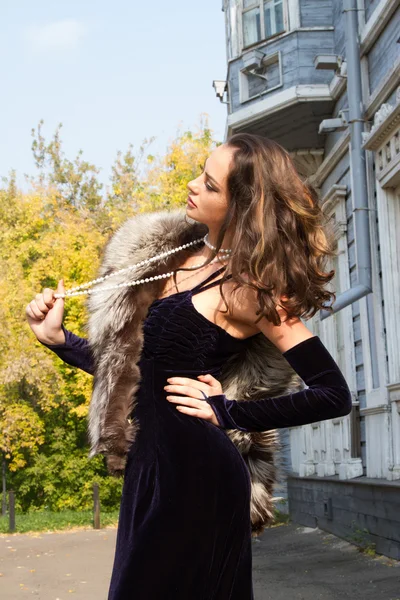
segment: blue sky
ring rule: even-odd
[[[224,14],[221,10],[221,0],[204,0],[197,2],[186,0],[163,1],[91,0],[22,0],[18,1],[2,0],[0,8],[1,95],[0,100],[0,177],[7,175],[12,168],[16,169],[19,183],[23,183],[23,173],[35,173],[31,147],[31,129],[44,119],[43,133],[48,140],[60,121],[63,125],[61,134],[67,156],[72,159],[80,148],[84,151],[83,157],[102,168],[101,180],[107,184],[111,165],[118,150],[125,150],[131,142],[136,151],[145,138],[158,137],[151,147],[152,153],[164,153],[168,142],[174,138],[179,128],[194,128],[198,125],[201,113],[208,113],[210,126],[219,140],[223,141],[227,107],[216,97],[211,81],[226,77],[226,56],[224,30]]]

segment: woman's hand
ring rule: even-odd
[[[25,311],[28,324],[39,341],[50,344],[59,344],[65,342],[65,336],[61,326],[62,326],[64,311],[64,298],[55,299],[53,290],[49,288],[45,288],[42,294],[37,294],[35,298],[26,307]],[[65,289],[63,280],[58,281],[57,293],[64,293]]]
[[[167,396],[168,401],[177,404],[176,409],[183,413],[204,419],[219,427],[220,425],[212,408],[207,402],[201,391],[204,391],[207,396],[211,396],[218,395],[223,393],[221,385],[219,381],[209,374],[198,376],[199,381],[185,377],[171,377],[167,379],[168,384],[163,388],[169,393],[176,393],[183,394],[183,396]]]

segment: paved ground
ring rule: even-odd
[[[0,600],[19,600],[30,598],[37,600],[106,600],[111,571],[116,538],[116,528],[108,528],[100,530],[84,529],[77,529],[70,532],[0,535]]]
[[[371,558],[359,552],[356,547],[332,535],[319,530],[290,525],[266,530],[261,537],[255,539],[253,545],[253,575],[255,600],[400,600],[400,562],[383,557]]]
[[[355,547],[331,535],[318,530],[289,525],[266,530],[262,536],[253,540],[253,555],[255,600],[400,600],[400,563],[383,557],[371,558],[359,553]],[[116,528],[97,530],[89,529],[66,532],[0,536],[0,600],[19,600],[31,597],[37,600],[106,600],[116,539]]]

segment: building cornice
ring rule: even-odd
[[[366,149],[375,151],[379,149],[392,134],[396,131],[400,124],[400,85],[396,94],[396,104],[394,105],[384,103],[375,114],[374,119],[374,123],[370,131],[363,134],[364,143],[363,147]]]
[[[297,85],[272,95],[249,105],[228,115],[227,121],[228,131],[236,127],[251,124],[266,115],[270,115],[301,102],[332,101],[329,85],[325,84],[311,84],[309,85]]]
[[[360,416],[368,416],[391,412],[390,411],[390,406],[387,404],[382,404],[377,406],[362,408],[360,410]]]

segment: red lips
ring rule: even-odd
[[[195,207],[197,207],[197,206],[193,201],[190,196],[188,196],[187,201],[189,204]]]

